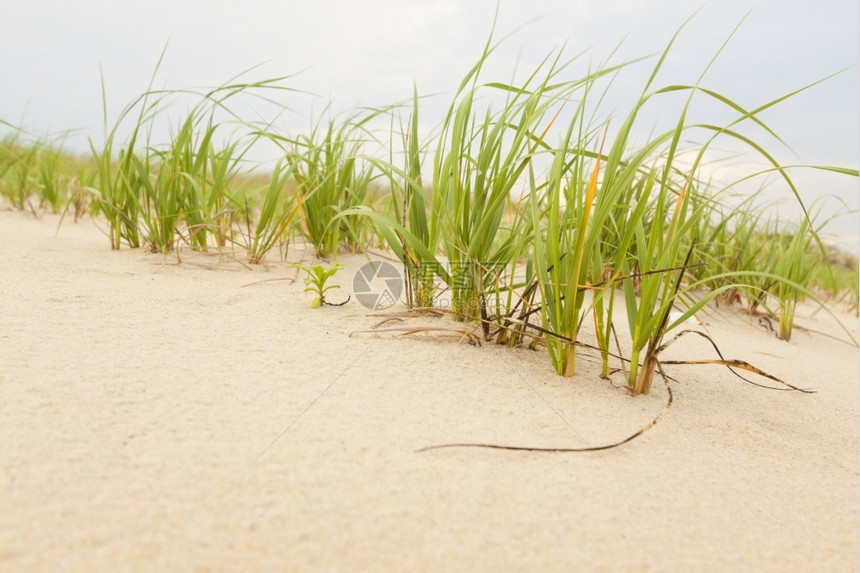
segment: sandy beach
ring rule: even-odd
[[[314,309],[297,271],[271,255],[268,265],[252,267],[227,257],[181,250],[181,259],[129,249],[114,251],[94,221],[67,221],[2,210],[0,219],[0,571],[857,571],[860,560],[858,445],[858,352],[832,316],[808,304],[800,305],[793,340],[782,342],[751,317],[726,309],[700,317],[726,357],[744,360],[814,394],[767,390],[745,383],[720,366],[667,366],[675,401],[654,429],[618,448],[589,453],[542,453],[460,448],[415,452],[423,447],[450,442],[481,442],[540,447],[594,447],[623,439],[651,421],[666,405],[667,389],[657,380],[650,395],[635,397],[599,377],[599,363],[583,351],[573,380],[556,375],[544,351],[472,345],[445,333],[405,336],[365,333],[382,319],[356,302]],[[665,360],[717,358],[705,340],[687,336],[664,353]],[[353,275],[366,258],[341,254],[335,302],[350,295]],[[858,319],[836,308],[835,313],[857,339]],[[310,261],[311,253],[292,248],[288,259]]]

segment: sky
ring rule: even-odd
[[[31,0],[27,2],[0,0],[0,119],[37,135],[70,133],[64,144],[75,151],[85,152],[88,136],[100,144],[104,131],[101,83],[103,76],[109,125],[114,123],[124,106],[147,89],[162,50],[167,48],[154,85],[171,89],[213,87],[247,70],[246,80],[290,76],[283,83],[296,91],[279,95],[290,110],[276,120],[288,132],[304,131],[329,103],[336,110],[365,106],[378,107],[410,99],[414,85],[422,96],[421,129],[428,134],[443,118],[460,80],[480,55],[492,27],[497,0],[245,0],[239,3],[225,0]],[[656,83],[662,85],[695,83],[728,38],[732,36],[701,82],[747,108],[757,107],[838,72],[843,72],[790,98],[760,116],[785,143],[766,137],[769,151],[786,163],[835,165],[857,169],[860,156],[860,70],[860,9],[856,0],[723,0],[706,3],[680,0],[499,0],[495,37],[503,40],[488,62],[483,77],[488,81],[507,81],[526,73],[557,48],[570,58],[581,53],[567,70],[572,80],[598,65],[652,56],[623,70],[606,102],[606,118],[622,118],[628,110],[630,93],[637,96],[663,48],[688,17]],[[823,196],[822,218],[837,216],[824,228],[830,234],[849,237],[849,247],[858,250],[860,187],[857,179],[808,169],[791,172],[807,204]],[[656,104],[640,128],[643,139],[656,127],[677,119],[678,103],[667,98],[664,108]],[[767,181],[779,208],[791,215],[790,194],[776,182]],[[697,108],[703,120],[727,120],[726,111],[704,103]],[[246,113],[263,119],[270,110],[250,104]],[[722,169],[720,176],[729,177],[745,167],[743,163]]]

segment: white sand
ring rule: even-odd
[[[707,327],[728,357],[744,359],[792,383],[819,390],[813,395],[753,388],[718,366],[669,366],[676,402],[656,427],[621,448],[595,453],[533,453],[475,449],[415,450],[435,443],[471,441],[566,447],[604,444],[627,436],[652,419],[666,404],[666,388],[657,380],[651,395],[632,398],[597,377],[598,365],[583,355],[572,381],[556,376],[544,351],[469,346],[445,335],[404,338],[355,334],[380,320],[356,303],[312,310],[302,281],[270,280],[295,276],[295,271],[277,263],[248,270],[241,264],[183,251],[183,264],[138,250],[110,251],[107,240],[89,221],[57,227],[57,219],[2,211],[0,219],[0,571],[618,571],[852,571],[858,568],[858,350],[847,344],[799,327],[791,343],[782,342],[742,315],[729,313],[706,317]],[[844,339],[828,314],[801,307],[797,325]],[[707,342],[688,337],[666,352],[665,359],[712,358]],[[346,295],[361,257],[341,257],[347,266],[337,277]],[[858,320],[841,314],[856,338]]]

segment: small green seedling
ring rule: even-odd
[[[325,295],[326,291],[340,287],[340,285],[326,285],[327,282],[335,273],[343,268],[343,263],[333,263],[326,268],[320,264],[309,267],[297,264],[293,266],[304,271],[307,276],[303,279],[306,286],[305,292],[312,292],[316,294],[316,298],[311,302],[311,308],[315,308],[327,304],[331,306],[341,306],[345,304],[349,301],[349,297],[343,303],[330,303],[325,300]]]

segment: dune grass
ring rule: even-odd
[[[315,247],[318,256],[325,257],[336,254],[339,246],[348,245],[354,249],[361,247],[361,215],[354,214],[343,217],[336,216],[355,206],[366,204],[370,187],[374,174],[370,165],[365,163],[361,158],[365,142],[370,137],[364,126],[382,112],[375,110],[365,114],[354,110],[344,118],[332,117],[325,122],[321,120],[313,125],[308,135],[282,139],[286,144],[285,155],[296,184],[296,197],[302,217],[302,223],[305,235]]]
[[[483,339],[506,344],[543,343],[557,373],[573,377],[584,328],[593,330],[606,378],[615,360],[633,394],[648,393],[667,334],[714,300],[721,304],[742,303],[748,312],[761,312],[779,321],[779,337],[789,340],[797,301],[819,294],[857,307],[857,265],[833,265],[787,168],[763,142],[751,139],[742,129],[750,124],[780,146],[784,143],[762,120],[763,113],[805,88],[753,108],[744,108],[724,94],[702,87],[710,62],[693,84],[657,86],[661,70],[683,26],[658,56],[636,100],[626,113],[607,114],[601,107],[615,77],[641,61],[591,66],[579,76],[561,47],[532,69],[504,81],[484,78],[486,63],[499,45],[491,34],[476,62],[466,71],[437,130],[424,139],[419,132],[420,95],[416,86],[411,102],[336,113],[328,106],[306,134],[285,134],[267,123],[245,121],[230,110],[233,99],[247,96],[271,102],[294,89],[283,84],[289,77],[250,81],[235,78],[211,90],[155,90],[152,84],[110,123],[103,94],[105,137],[101,146],[91,141],[92,160],[72,161],[47,139],[28,140],[18,128],[0,142],[0,194],[16,209],[88,212],[107,221],[110,248],[143,247],[167,255],[181,242],[200,252],[240,246],[251,263],[263,263],[275,246],[301,236],[313,245],[319,258],[336,257],[339,249],[364,250],[371,244],[384,244],[403,262],[409,307],[437,306],[447,293],[453,319],[480,327]],[[737,183],[774,172],[805,215],[793,228],[769,217],[768,205],[757,206],[755,194],[735,206],[722,200]],[[769,165],[765,170],[743,174],[738,181],[719,184],[702,175],[710,149],[723,140],[742,145]],[[684,95],[672,127],[640,139],[640,115],[658,99]],[[246,160],[259,141],[278,143],[282,156],[263,174]],[[691,111],[703,97],[734,114],[728,122],[690,122]],[[193,101],[163,145],[151,140],[154,124],[171,120],[171,104]],[[614,349],[616,294],[622,302],[631,343],[624,356]],[[367,143],[380,143],[370,125],[388,116],[391,122],[388,154],[368,154]],[[857,178],[856,168],[814,166]],[[119,142],[119,136],[130,122],[130,136]]]

